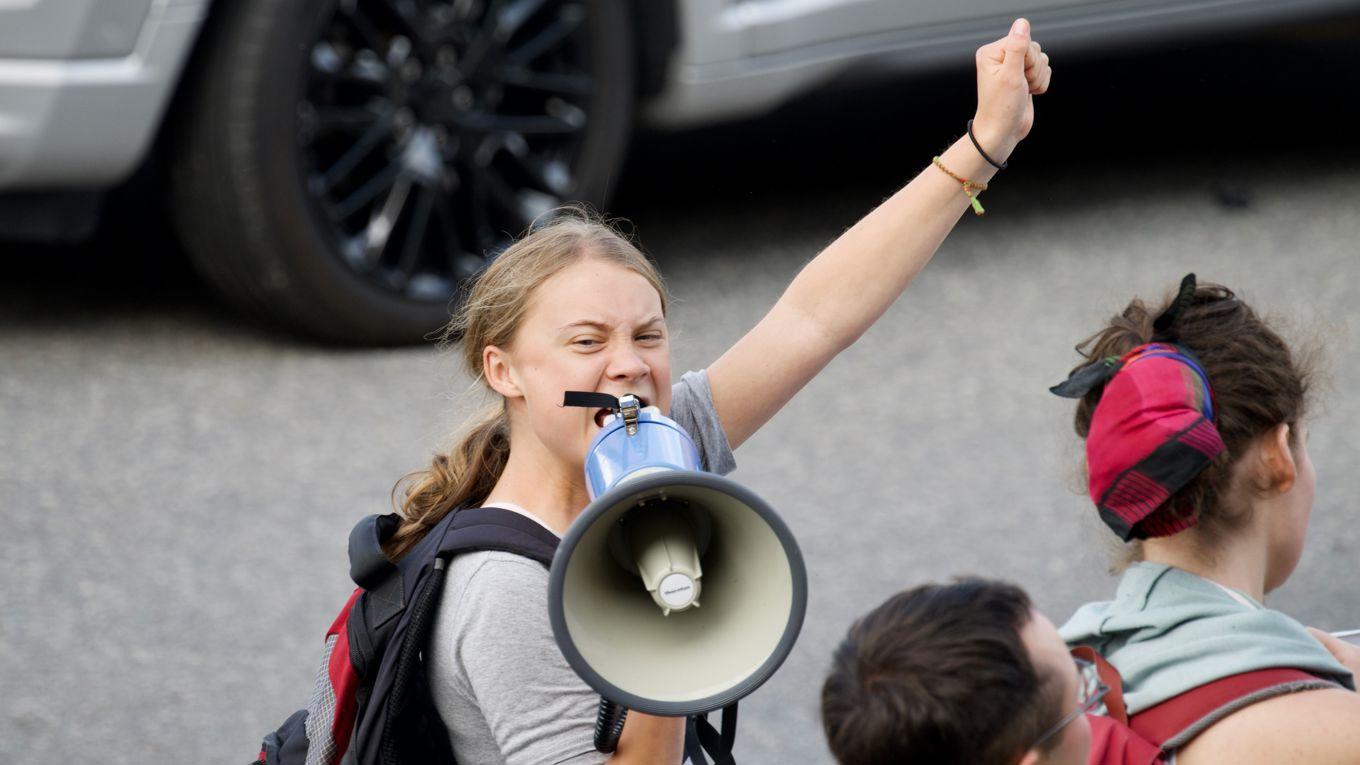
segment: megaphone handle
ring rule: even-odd
[[[737,701],[723,707],[722,727],[721,735],[707,719],[707,713],[688,717],[686,727],[685,754],[693,765],[710,765],[706,755],[714,758],[711,765],[736,765],[733,753],[737,721]]]
[[[628,709],[601,696],[597,716],[594,740],[597,751],[604,753],[612,753],[616,750],[626,719]]]

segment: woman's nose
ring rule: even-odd
[[[607,372],[608,378],[619,380],[637,379],[646,375],[648,371],[648,366],[632,346],[625,346],[613,352]]]

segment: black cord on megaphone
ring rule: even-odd
[[[596,722],[594,740],[597,751],[611,755],[616,750],[626,719],[628,710],[624,707],[601,696]]]
[[[722,728],[720,733],[707,719],[707,715],[696,715],[686,718],[685,756],[692,765],[708,765],[708,756],[713,758],[713,765],[735,765],[733,751],[735,740],[737,716],[737,701],[723,708]],[[628,713],[628,709],[602,696],[599,703],[594,740],[597,751],[608,754],[615,753]]]

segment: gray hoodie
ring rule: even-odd
[[[1128,713],[1135,714],[1200,685],[1236,674],[1261,669],[1284,667],[1301,669],[1355,690],[1353,676],[1295,619],[1266,608],[1245,595],[1185,571],[1164,565],[1144,562],[1133,565],[1124,573],[1114,600],[1083,605],[1059,631],[1070,646],[1087,645],[1099,652],[1121,673]]]

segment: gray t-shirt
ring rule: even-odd
[[[575,674],[556,645],[549,622],[547,604],[548,572],[539,562],[509,553],[481,552],[457,556],[450,565],[429,649],[430,678],[435,704],[448,729],[457,761],[474,765],[546,765],[554,763],[593,765],[610,757],[594,750],[593,736],[599,696]],[[687,372],[673,388],[671,417],[695,439],[705,470],[725,475],[736,467],[732,451],[718,419],[705,372]]]

